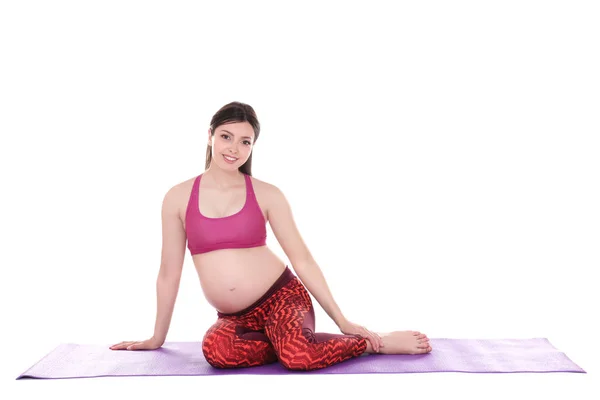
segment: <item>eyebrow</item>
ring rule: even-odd
[[[222,129],[222,132],[226,132],[231,135],[234,136],[236,136],[233,133],[228,131],[224,129]],[[242,138],[252,139],[252,137],[246,136],[245,136]]]

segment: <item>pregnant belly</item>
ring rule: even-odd
[[[284,271],[286,265],[266,246],[246,249],[226,249],[195,255],[194,262],[205,298],[217,311],[224,313],[232,313],[242,310],[255,302],[265,293]]]

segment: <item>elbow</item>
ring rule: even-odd
[[[315,261],[312,257],[309,256],[301,259],[292,264],[294,268],[294,270],[304,270],[308,269],[317,265]]]
[[[160,282],[172,282],[177,283],[179,282],[182,275],[182,273],[181,269],[165,268],[161,267],[158,276],[157,280]]]

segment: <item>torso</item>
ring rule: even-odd
[[[263,295],[284,271],[286,264],[266,246],[236,249],[222,249],[194,255],[192,257],[205,298],[215,309],[223,313],[231,313],[239,311],[252,304]],[[246,190],[243,181],[239,186],[224,192],[206,185],[201,179],[198,206],[203,216],[214,218],[220,218],[235,214],[242,209],[246,198]],[[254,178],[250,176],[259,207],[262,211],[266,222],[268,220],[269,194],[269,184]],[[186,212],[195,177],[180,184],[179,214],[182,225],[185,230]]]

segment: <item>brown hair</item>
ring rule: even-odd
[[[258,140],[260,129],[260,124],[258,121],[255,111],[250,105],[239,102],[232,102],[220,108],[213,116],[210,124],[211,136],[214,136],[216,129],[223,124],[237,122],[248,122],[252,127],[255,133],[254,144]],[[241,172],[251,176],[252,157],[253,153],[251,153],[247,161],[237,169]],[[212,160],[211,146],[207,144],[205,169],[208,169]]]

